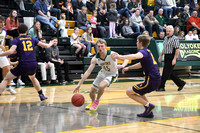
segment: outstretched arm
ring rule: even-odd
[[[119,53],[114,53],[112,54],[112,58],[123,60],[127,59],[130,60],[134,60],[143,58],[143,54],[140,52],[139,52],[135,54],[121,55],[117,54]]]
[[[137,69],[142,68],[140,61],[139,63],[137,63],[128,67],[123,68],[122,73],[123,74],[127,71],[131,69]]]
[[[12,45],[10,49],[9,50],[2,53],[0,53],[0,56],[6,56],[10,55],[14,53],[17,47],[16,45]]]
[[[128,64],[129,60],[128,59],[124,59],[124,61],[122,65],[117,65],[118,70],[119,69],[123,68]],[[114,52],[111,53],[111,58],[115,61],[117,58],[118,57],[114,55],[120,55],[118,53]]]
[[[75,93],[79,92],[79,87],[80,89],[81,84],[83,84],[83,83],[89,76],[93,70],[96,64],[96,57],[93,57],[91,61],[91,63],[89,67],[86,72],[85,72],[83,76],[76,87],[73,91],[73,93]]]
[[[54,40],[51,40],[49,43],[49,44],[44,43],[40,42],[37,44],[39,46],[43,48],[47,48],[51,47],[54,43]]]

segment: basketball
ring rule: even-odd
[[[85,99],[83,95],[81,94],[80,94],[76,93],[78,94],[74,94],[71,99],[72,104],[77,107],[79,107],[83,105],[85,101]]]

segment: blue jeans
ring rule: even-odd
[[[57,18],[52,16],[51,17],[52,20],[48,21],[50,20],[40,15],[37,15],[36,18],[37,20],[43,23],[48,25],[54,30],[56,30],[56,27],[53,25],[57,24],[54,22],[57,22]]]
[[[145,27],[149,33],[150,36],[152,36],[153,31],[156,31],[157,35],[159,35],[160,31],[159,25],[155,24],[155,25],[148,24],[150,25],[145,26]]]
[[[131,28],[136,32],[144,32],[146,30],[144,26],[144,28],[142,28],[138,25],[132,25]]]
[[[164,13],[163,14],[165,18],[170,18],[171,14],[172,16],[173,9],[171,8],[162,7]]]
[[[88,26],[89,28],[90,26],[90,24],[87,24],[87,26],[80,26],[79,28],[84,30],[85,32]]]
[[[129,18],[131,14],[130,10],[127,8],[123,8],[119,10],[118,13],[122,16],[124,16],[129,19]]]
[[[97,26],[97,28],[99,32],[101,38],[109,38],[109,26]],[[104,33],[104,27],[106,29],[106,33]]]
[[[50,10],[49,10],[51,14],[51,15],[56,17],[57,14],[57,18],[60,19],[61,11],[60,9],[54,8],[50,8]]]
[[[97,45],[95,44],[94,46],[92,43],[88,42],[80,42],[83,43],[87,48],[88,53],[92,52],[91,51],[91,47],[94,47],[96,54],[98,52],[97,49]]]

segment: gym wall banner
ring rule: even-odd
[[[190,40],[192,41],[180,41],[180,52],[177,60],[182,61],[200,61],[200,41],[194,40]],[[159,53],[160,56],[161,51],[162,53],[163,45],[163,41],[159,41],[161,40],[157,41],[156,42]]]

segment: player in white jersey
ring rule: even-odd
[[[128,63],[128,60],[124,60],[124,63],[121,65],[117,65],[117,61],[116,59],[111,57],[111,53],[115,53],[114,52],[106,49],[107,45],[106,41],[102,39],[98,39],[97,42],[98,53],[92,58],[91,63],[89,67],[81,79],[76,87],[73,92],[75,93],[79,92],[79,89],[82,83],[88,78],[95,66],[97,64],[103,68],[99,71],[99,72],[92,85],[90,93],[91,102],[85,109],[87,110],[96,111],[98,107],[100,98],[103,94],[104,93],[104,89],[111,84],[114,78],[118,76],[118,69],[124,68]],[[97,99],[96,97],[96,93],[98,90]]]
[[[0,53],[3,53],[5,50],[5,44],[6,32],[7,31],[3,30],[4,23],[4,19],[1,15],[0,18]],[[0,68],[2,68],[3,76],[4,77],[10,70],[10,65],[9,61],[6,56],[2,56],[1,58],[0,56]],[[15,95],[13,94],[16,94],[16,91],[15,90],[11,88],[7,88],[7,92],[8,90],[11,94]]]

